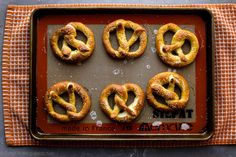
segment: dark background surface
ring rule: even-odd
[[[4,110],[0,104],[0,157],[19,157],[23,156],[25,157],[38,156],[43,156],[45,157],[50,156],[59,157],[70,156],[68,157],[90,156],[94,157],[99,156],[110,156],[114,157],[123,156],[123,157],[127,156],[131,157],[142,156],[167,156],[178,157],[182,156],[186,157],[190,156],[193,157],[197,156],[220,157],[222,156],[227,157],[236,157],[236,147],[232,145],[228,146],[210,146],[190,148],[127,148],[129,149],[121,148],[54,148],[38,147],[40,148],[32,147],[7,147],[5,143],[4,133],[3,116],[2,110]],[[151,0],[147,1],[143,0],[131,0],[127,1],[123,0],[68,0],[33,0],[35,1],[27,0],[0,0],[0,49],[2,50],[3,35],[4,31],[5,19],[7,5],[11,4],[15,4],[19,5],[26,4],[65,3],[117,3],[140,4],[190,4],[213,3],[236,3],[236,0],[173,0]],[[2,105],[2,93],[2,92],[0,89],[0,101]],[[0,55],[0,61],[2,56]],[[1,63],[0,66],[1,69]],[[1,76],[0,79],[1,82]]]

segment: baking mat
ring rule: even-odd
[[[207,132],[211,132],[210,130],[206,131],[206,88],[206,39],[206,26],[210,27],[213,20],[209,13],[204,9],[198,9],[194,15],[183,15],[185,10],[167,9],[163,10],[157,9],[145,9],[141,12],[135,11],[133,15],[129,10],[122,9],[122,11],[100,9],[84,9],[55,9],[54,8],[37,10],[33,15],[33,34],[32,38],[33,42],[32,49],[33,56],[32,71],[32,95],[31,99],[35,99],[35,103],[31,104],[31,123],[30,128],[34,136],[41,139],[58,139],[62,138],[66,140],[71,139],[79,140],[84,138],[86,134],[91,140],[106,139],[121,139],[121,134],[126,135],[130,134],[140,140],[140,135],[144,138],[153,140],[159,137],[163,139],[174,137],[170,134],[178,134],[178,139],[186,139],[194,136],[193,133]],[[191,89],[190,100],[187,106],[187,110],[183,110],[177,115],[172,118],[165,118],[165,120],[169,119],[168,123],[161,117],[163,112],[155,112],[150,105],[145,105],[141,115],[133,123],[125,124],[112,123],[101,111],[98,101],[99,95],[104,87],[109,83],[116,83],[133,82],[138,84],[145,89],[147,80],[158,72],[172,70],[161,62],[159,57],[155,54],[155,34],[161,25],[168,22],[172,22],[181,26],[183,28],[195,32],[200,44],[199,54],[194,63],[186,67],[178,70],[188,81]],[[87,88],[92,100],[91,113],[82,120],[63,124],[52,120],[50,116],[48,121],[48,114],[45,110],[43,98],[47,89],[56,82],[62,80],[70,80],[78,82]],[[101,40],[101,35],[103,31],[104,25],[120,18],[133,21],[143,25],[146,29],[149,42],[146,50],[142,57],[130,60],[116,60],[109,57],[106,53]],[[77,65],[73,64],[66,64],[54,57],[49,42],[52,33],[70,21],[79,21],[87,25],[94,33],[96,43],[94,53],[87,61]],[[116,40],[116,35],[112,33],[112,39],[114,47],[118,47]],[[212,45],[209,45],[207,59],[211,58]],[[167,36],[166,34],[165,40],[171,42],[171,33]],[[206,17],[209,21],[203,18],[202,13],[207,13]],[[209,117],[209,123],[208,128],[212,125],[211,117]],[[138,47],[138,42],[130,48]],[[129,37],[133,31],[127,31]],[[55,105],[54,106],[58,112],[59,106]],[[130,140],[131,136],[127,136],[126,140]],[[179,123],[170,123],[178,120]],[[167,112],[166,117],[171,116]],[[201,137],[206,135],[208,133],[204,133]],[[57,136],[56,133],[63,133]],[[197,114],[197,118],[192,116]],[[190,123],[186,121],[194,120]],[[188,47],[186,44],[183,49]],[[164,11],[162,14],[158,11]],[[173,11],[171,15],[168,12]],[[96,13],[96,19],[93,18]],[[178,115],[183,117],[179,119]],[[113,134],[108,137],[107,134]],[[188,10],[192,12],[196,10]],[[159,18],[152,18],[157,16]]]
[[[96,43],[93,55],[85,62],[77,64],[68,64],[55,57],[50,46],[49,39],[55,31],[64,26],[49,24],[45,32],[40,32],[43,34],[47,34],[46,43],[43,49],[45,51],[37,51],[37,55],[43,54],[47,54],[45,58],[47,58],[47,70],[42,73],[37,73],[38,79],[41,81],[47,81],[47,89],[54,84],[63,80],[69,80],[74,82],[78,82],[82,85],[87,88],[91,96],[92,105],[89,113],[82,121],[74,122],[64,125],[59,123],[51,118],[41,107],[37,107],[37,127],[44,133],[67,133],[86,134],[91,133],[96,134],[114,134],[115,137],[118,133],[131,134],[143,134],[144,130],[139,128],[143,127],[142,123],[148,123],[152,124],[157,123],[172,122],[179,122],[184,125],[188,125],[192,133],[197,133],[202,130],[205,124],[197,129],[186,122],[196,122],[196,87],[195,70],[196,66],[195,62],[187,67],[179,69],[171,68],[165,64],[163,64],[156,54],[155,47],[155,33],[161,25],[147,24],[142,25],[147,31],[147,35],[149,40],[145,53],[140,57],[136,59],[124,60],[114,60],[107,54],[102,42],[101,37],[105,24],[87,24],[88,27],[94,32],[95,42]],[[175,112],[176,116],[172,118],[153,117],[155,110],[146,102],[141,114],[129,125],[130,129],[123,129],[127,125],[122,125],[112,122],[102,111],[99,104],[99,98],[102,91],[106,86],[113,83],[122,84],[130,82],[140,85],[144,92],[148,81],[148,80],[155,75],[164,71],[175,71],[179,73],[187,79],[190,87],[190,99],[185,109],[181,112]],[[45,91],[44,90],[43,85],[38,85],[42,88],[36,88],[40,91],[37,94],[38,106],[45,106],[41,100],[44,96]],[[190,133],[183,129],[170,129],[168,130],[163,126],[164,133],[181,133],[177,131],[182,131],[185,133]],[[183,28],[194,32],[195,30],[194,25],[179,25]],[[54,105],[55,109],[61,113],[65,112],[60,106]],[[184,111],[184,114],[192,113],[189,117],[182,116]],[[147,135],[155,132],[151,131],[144,131]],[[131,48],[131,51],[138,47],[138,42],[135,46]],[[170,33],[166,40],[171,41],[171,37]],[[117,44],[115,40],[111,40],[113,45]],[[46,75],[47,79],[42,79],[43,75]],[[128,34],[128,38],[132,35],[130,31]],[[38,62],[39,66],[43,65],[44,63]],[[204,113],[197,115],[200,116],[205,115],[205,111]],[[157,116],[162,113],[155,112]],[[203,39],[199,37],[200,43]],[[43,95],[39,94],[42,90]],[[32,109],[36,110],[36,106]],[[114,131],[109,131],[110,128]],[[97,126],[100,126],[99,130]]]
[[[3,97],[4,119],[6,143],[13,146],[32,145],[70,146],[99,147],[162,147],[185,146],[204,145],[227,144],[236,144],[235,136],[236,130],[235,117],[236,113],[235,94],[235,73],[236,69],[235,65],[236,57],[234,53],[235,49],[236,33],[234,29],[236,25],[236,4],[194,5],[168,6],[146,5],[100,5],[70,4],[72,5],[49,5],[27,6],[9,6],[7,11],[4,39],[2,62],[2,83]],[[79,8],[96,7],[148,7],[152,8],[159,7],[175,7],[208,8],[213,12],[215,19],[215,42],[216,46],[215,55],[215,121],[215,133],[212,139],[205,141],[197,141],[193,142],[183,141],[108,141],[92,142],[88,141],[68,142],[38,141],[34,140],[30,135],[28,129],[29,82],[29,41],[30,15],[35,8],[41,8],[43,7],[75,7]]]

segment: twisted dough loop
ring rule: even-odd
[[[45,98],[45,105],[48,112],[53,118],[61,122],[67,122],[73,120],[80,120],[84,118],[86,116],[90,109],[91,105],[90,97],[84,88],[78,84],[73,82],[63,81],[65,82],[60,82],[55,84],[51,87],[50,87],[46,93]],[[75,93],[76,93],[81,96],[83,104],[81,110],[77,113],[76,104],[76,100]],[[60,106],[66,110],[66,114],[62,114],[58,113],[54,110],[53,103],[53,102],[57,103]],[[64,99],[59,96],[66,92],[67,92],[69,96],[69,102],[65,101]]]
[[[174,67],[182,67],[187,65],[193,62],[197,54],[199,49],[199,45],[197,37],[191,32],[186,30],[184,30],[172,23],[169,23],[159,28],[156,38],[156,42],[157,54],[159,55],[163,62]],[[172,39],[171,44],[172,45],[165,45],[164,40],[164,35],[167,31],[171,31],[175,33]],[[188,54],[184,54],[182,48],[180,48],[184,45],[185,41],[185,40],[189,40],[191,45],[191,48]],[[175,51],[177,55],[172,54],[173,51]]]
[[[146,32],[144,28],[138,24],[131,21],[127,21],[122,19],[119,19],[109,24],[104,28],[103,37],[103,42],[107,52],[109,55],[115,58],[135,58],[140,56],[143,54],[147,44],[147,37]],[[116,34],[118,41],[119,46],[118,50],[115,50],[112,46],[110,40],[110,33],[115,30],[116,30]],[[130,47],[139,39],[140,43],[139,47],[136,51],[132,52],[130,51]],[[128,41],[125,32],[125,30],[126,28],[131,29],[134,31],[130,39]]]
[[[102,109],[106,114],[108,116],[113,120],[120,122],[129,122],[133,120],[139,115],[141,111],[144,106],[144,93],[139,85],[128,83],[123,85],[112,84],[107,86],[102,92],[100,98],[100,105]],[[126,105],[128,98],[128,93],[129,91],[133,92],[135,95],[134,101],[128,106]],[[108,101],[108,97],[113,94],[115,94],[114,99],[115,104],[114,105],[113,110],[111,107]],[[120,111],[123,110],[123,112]]]
[[[164,72],[156,75],[152,78],[148,82],[146,94],[147,94],[147,99],[148,101],[154,108],[165,111],[172,111],[182,109],[185,107],[189,99],[189,87],[187,81],[179,74],[172,72]],[[154,93],[159,96],[165,99],[165,103],[160,102],[155,98]],[[175,92],[175,87],[176,85],[180,88],[181,92],[180,97]],[[163,85],[168,85],[167,89]]]
[[[52,35],[51,40],[51,46],[53,51],[56,56],[65,61],[70,62],[78,62],[83,61],[92,55],[94,48],[95,43],[94,39],[94,35],[92,31],[87,27],[83,24],[79,22],[70,22],[65,26],[59,29]],[[77,30],[81,32],[86,36],[87,40],[86,44],[83,41],[76,39],[77,34],[76,32]],[[63,37],[61,50],[59,47],[59,37]],[[74,51],[71,47],[73,47]]]

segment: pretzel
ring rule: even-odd
[[[45,96],[45,105],[48,112],[53,118],[61,122],[68,122],[72,120],[80,120],[84,118],[86,116],[90,109],[91,105],[90,97],[84,88],[80,85],[76,83],[67,81],[63,81],[55,84],[48,89]],[[79,95],[82,99],[83,104],[81,110],[77,113],[76,104],[76,100],[75,93]],[[66,110],[66,114],[57,113],[54,109],[53,104],[56,103],[60,106]],[[67,92],[69,97],[69,102],[65,101],[60,95]]]
[[[92,55],[94,48],[95,43],[94,39],[94,35],[92,31],[87,27],[83,24],[79,22],[70,22],[65,26],[57,30],[52,36],[50,41],[52,49],[55,55],[59,58],[67,62],[75,63],[76,62],[80,62],[85,60]],[[76,31],[79,31],[83,33],[87,38],[87,42],[85,44],[83,41],[76,39],[77,34]],[[62,47],[60,49],[59,46],[59,37],[63,37],[62,43]]]
[[[144,93],[139,85],[128,83],[123,85],[112,84],[107,86],[102,92],[100,98],[100,105],[102,109],[112,120],[120,122],[129,122],[133,120],[139,115],[141,111],[144,106]],[[129,91],[134,92],[135,96],[134,100],[128,107],[126,103],[128,99],[128,93]],[[114,99],[114,103],[115,101],[114,107],[112,108],[108,101],[108,97],[113,94],[115,94]]]
[[[125,58],[135,58],[140,56],[143,54],[147,44],[147,38],[146,31],[143,27],[138,24],[131,21],[127,21],[122,19],[119,19],[109,24],[104,28],[103,35],[103,43],[106,49],[107,53],[111,56],[115,58],[120,58],[118,59]],[[119,46],[118,50],[115,50],[112,46],[110,40],[110,33],[115,30],[116,30],[116,35],[118,40]],[[131,53],[130,48],[139,38],[139,41],[140,45],[138,49],[132,52]],[[125,32],[125,30],[126,28],[131,29],[134,31],[130,39],[128,41]]]
[[[148,101],[154,108],[165,111],[173,111],[181,109],[183,109],[186,105],[189,99],[189,93],[190,93],[188,84],[186,80],[179,74],[172,72],[163,72],[156,75],[152,78],[148,82],[146,94],[147,94],[147,99]],[[165,99],[165,103],[160,102],[155,98],[154,93],[159,96]],[[180,96],[179,97],[177,93],[175,93],[175,87],[176,85],[180,88],[181,92]],[[166,87],[165,89],[164,85],[168,85],[167,89]]]
[[[156,38],[156,42],[157,54],[159,55],[163,62],[174,67],[182,67],[187,65],[193,62],[197,54],[199,49],[199,45],[197,37],[191,32],[186,30],[184,30],[172,23],[169,23],[159,28]],[[164,40],[164,35],[167,31],[171,31],[175,33],[172,39],[171,44],[172,45],[165,45]],[[189,40],[190,44],[191,44],[191,48],[188,54],[184,54],[182,48],[180,48],[184,45],[185,41],[185,40]],[[172,54],[174,51],[177,55]]]

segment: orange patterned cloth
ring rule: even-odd
[[[91,147],[164,147],[187,146],[217,145],[222,144],[236,144],[236,58],[236,4],[216,4],[167,6],[153,5],[133,5],[121,4],[117,5],[111,4],[72,4],[62,5],[51,4],[49,5],[18,6],[14,5],[8,6],[6,17],[4,39],[2,58],[2,86],[3,98],[4,120],[6,143],[11,146],[35,145],[46,146],[68,146]],[[200,8],[207,8],[212,11],[214,16],[215,32],[215,73],[215,128],[215,132],[212,138],[206,141],[197,141],[193,142],[187,141],[103,141],[94,142],[94,141],[61,142],[53,141],[36,141],[30,136],[29,129],[29,117],[28,113],[29,99],[29,88],[30,38],[30,16],[33,10],[37,8],[52,7],[72,7],[76,8],[97,7],[104,7],[104,6],[112,8],[113,7],[147,7],[152,8],[177,7]]]

